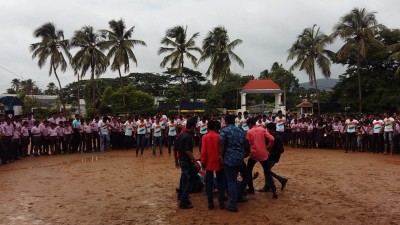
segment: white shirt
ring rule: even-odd
[[[205,135],[203,134],[207,134],[208,133],[208,129],[207,124],[208,123],[207,120],[204,124],[202,121],[199,121],[197,125],[199,128],[199,133]]]
[[[107,120],[104,124],[103,120],[100,120],[98,124],[98,126],[100,129],[101,134],[104,135],[108,135],[109,133],[108,129],[109,125]]]
[[[178,124],[174,123],[169,122],[168,125],[168,129],[169,127],[168,132],[168,136],[175,136],[177,135],[177,131],[176,130],[177,125]]]
[[[373,120],[373,133],[375,133],[375,134],[380,132],[382,128],[383,122],[382,120]]]
[[[358,121],[354,119],[351,122],[350,119],[347,119],[345,122],[345,123],[347,126],[347,133],[352,133],[356,132],[356,126],[358,123]]]
[[[382,121],[384,121],[384,131],[387,132],[392,132],[393,130],[393,125],[394,119],[391,117],[387,118],[386,118]]]
[[[146,134],[146,124],[144,121],[143,123],[139,120],[136,124],[138,128],[137,129],[137,134]]]
[[[125,132],[125,136],[132,136],[133,130],[133,126],[132,122],[126,121],[125,125],[124,123]]]
[[[275,119],[276,127],[276,131],[279,132],[284,132],[284,125],[286,122],[286,118],[282,116],[282,118],[276,117]]]
[[[152,126],[153,132],[154,137],[161,137],[161,126],[159,123],[158,126],[155,122]]]
[[[241,127],[246,133],[249,129],[249,127],[247,123],[247,119],[246,118],[242,118],[240,121],[241,125]]]

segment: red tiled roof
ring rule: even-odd
[[[302,102],[295,107],[300,108],[301,107],[305,108],[309,107],[313,107],[313,104],[308,102]]]
[[[271,80],[250,80],[243,88],[243,90],[279,90],[281,89],[280,86],[273,81]]]

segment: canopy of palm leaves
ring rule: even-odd
[[[98,76],[103,73],[104,73],[108,66],[108,61],[106,56],[103,52],[105,46],[102,42],[100,33],[95,32],[91,26],[86,26],[81,29],[75,32],[71,42],[72,47],[80,48],[71,60],[75,70],[81,70],[81,77],[84,77],[87,71],[90,70],[92,74],[92,78],[94,75]]]
[[[236,61],[242,68],[245,65],[238,55],[233,52],[233,49],[238,45],[242,43],[242,40],[238,39],[231,42],[230,41],[227,30],[223,27],[219,26],[210,31],[206,37],[203,41],[203,53],[199,61],[199,62],[203,62],[207,59],[210,59],[210,64],[207,70],[206,74],[211,75],[212,79],[218,83],[227,77],[230,73],[231,60]]]
[[[31,44],[30,49],[32,53],[32,58],[38,58],[38,65],[41,69],[44,66],[48,58],[50,57],[50,64],[49,75],[51,75],[54,71],[60,67],[61,71],[65,72],[67,67],[67,60],[71,58],[69,51],[69,41],[64,38],[64,34],[62,30],[57,30],[54,24],[49,22],[36,29],[32,35],[36,38],[40,38],[42,42]]]
[[[191,53],[194,52],[202,53],[201,49],[196,46],[195,39],[199,36],[198,32],[194,34],[187,40],[187,27],[180,26],[176,26],[167,30],[165,37],[161,40],[161,44],[166,45],[159,48],[158,54],[160,55],[166,53],[170,53],[169,55],[165,56],[159,66],[163,68],[170,62],[171,68],[178,68],[178,75],[182,74],[182,72],[184,65],[184,61],[185,57],[189,59],[196,68],[198,59]]]
[[[314,27],[304,29],[302,33],[298,36],[296,42],[293,43],[292,47],[288,50],[289,54],[287,60],[291,60],[295,59],[295,61],[290,68],[292,72],[295,68],[299,68],[300,71],[303,70],[309,75],[310,84],[314,84],[315,80],[315,64],[321,69],[322,73],[326,78],[330,77],[330,67],[331,63],[330,58],[333,59],[334,57],[334,53],[326,48],[328,44],[332,43],[333,39],[331,37],[320,32],[320,28],[315,29],[316,25],[312,26]]]
[[[118,70],[118,72],[123,65],[125,73],[129,72],[130,65],[130,61],[133,61],[137,66],[137,59],[133,51],[135,45],[139,45],[146,46],[146,42],[139,40],[131,39],[134,31],[134,26],[126,30],[126,26],[124,20],[120,19],[119,21],[111,20],[109,23],[110,30],[101,30],[102,34],[108,39],[103,42],[104,47],[109,50],[107,57],[111,62],[111,70],[114,71]]]

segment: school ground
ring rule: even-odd
[[[250,201],[238,205],[239,213],[232,213],[221,209],[208,210],[205,193],[191,194],[194,209],[178,209],[175,192],[178,182],[180,171],[174,167],[173,158],[167,155],[152,157],[149,149],[142,157],[136,157],[133,151],[114,151],[101,154],[79,154],[25,158],[12,164],[0,167],[0,224],[16,225],[75,224],[247,224],[390,224],[400,224],[400,155],[388,156],[369,153],[346,153],[342,151],[293,149],[287,148],[280,161],[274,168],[275,172],[289,178],[286,190],[278,192],[280,198],[272,200],[271,193],[257,193],[248,196]],[[265,180],[262,176],[255,181],[255,187],[260,188]],[[261,166],[257,164],[254,171],[262,172]],[[276,182],[277,188],[281,186]]]

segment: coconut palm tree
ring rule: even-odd
[[[388,49],[391,54],[389,57],[389,60],[394,60],[399,62],[400,60],[400,43],[396,43],[398,44],[395,44],[388,46]],[[400,66],[398,66],[397,71],[396,69],[395,75],[400,75]]]
[[[30,49],[32,53],[32,58],[38,58],[38,64],[39,68],[43,68],[48,58],[50,64],[49,75],[54,74],[58,82],[60,90],[59,95],[63,106],[63,110],[65,113],[65,101],[64,101],[61,83],[57,73],[57,69],[61,69],[62,72],[65,72],[67,67],[67,60],[71,60],[71,55],[69,52],[70,45],[69,44],[69,40],[64,39],[64,34],[62,30],[58,30],[53,23],[49,22],[44,24],[35,30],[33,34],[34,38],[40,38],[42,42],[31,44]]]
[[[19,91],[21,86],[21,82],[20,80],[15,78],[15,80],[14,78],[11,82],[11,87],[17,94]]]
[[[166,45],[159,48],[158,54],[171,53],[165,56],[159,66],[163,68],[169,63],[170,63],[171,68],[177,68],[177,76],[180,77],[180,101],[182,101],[183,91],[184,93],[183,71],[184,67],[185,57],[189,59],[192,64],[197,68],[197,63],[198,59],[191,52],[197,52],[201,54],[202,52],[200,48],[196,46],[195,39],[199,36],[199,32],[195,33],[188,39],[187,31],[187,27],[180,26],[176,26],[167,30],[165,37],[161,40],[161,44]]]
[[[25,94],[30,95],[32,95],[35,88],[35,86],[36,86],[34,81],[31,80],[33,79],[27,79],[29,80],[25,80],[21,81],[21,88]]]
[[[383,47],[383,44],[376,39],[375,38],[375,33],[380,29],[384,28],[384,26],[379,24],[378,23],[375,17],[375,12],[368,12],[364,9],[354,8],[351,12],[341,17],[339,22],[335,25],[333,34],[335,37],[338,36],[346,43],[342,46],[337,53],[338,59],[343,59],[348,57],[349,53],[355,53],[357,60],[358,91],[359,99],[359,112],[362,113],[362,105],[361,82],[361,60],[366,58],[368,50],[368,44],[370,43],[374,45],[379,47]]]
[[[109,26],[110,30],[100,30],[108,39],[103,43],[107,49],[109,49],[107,56],[108,59],[111,60],[111,71],[118,71],[121,83],[121,88],[124,86],[121,71],[121,67],[125,68],[124,69],[124,73],[128,73],[130,66],[130,61],[134,62],[137,67],[137,60],[133,50],[136,45],[146,46],[146,42],[139,40],[131,39],[134,31],[134,26],[127,30],[124,20],[121,19],[117,21],[113,20],[109,21]],[[125,96],[123,93],[123,105],[125,110],[126,106],[125,101]]]
[[[203,53],[199,61],[199,62],[203,62],[207,59],[210,59],[210,64],[206,73],[206,75],[211,75],[213,80],[218,83],[226,78],[230,73],[231,60],[236,61],[241,67],[245,67],[243,61],[232,51],[236,46],[242,43],[242,40],[238,39],[231,42],[230,41],[227,30],[224,27],[220,26],[211,30],[203,41],[203,47],[202,45]]]
[[[100,33],[94,31],[93,27],[89,26],[84,26],[79,30],[75,32],[73,37],[71,41],[71,46],[79,48],[78,52],[73,56],[72,61],[73,67],[76,73],[80,72],[81,77],[84,77],[87,71],[90,70],[91,76],[90,76],[92,87],[92,104],[94,112],[96,112],[96,98],[95,77],[99,77],[103,73],[105,72],[109,64],[109,62],[106,56],[103,51],[105,50],[106,46],[102,41],[103,41]]]
[[[310,84],[315,86],[316,92],[317,101],[318,109],[318,115],[320,115],[320,96],[316,79],[316,66],[318,66],[322,73],[325,78],[329,78],[331,73],[330,69],[331,63],[330,58],[333,59],[335,54],[331,51],[326,49],[326,45],[332,43],[333,38],[320,32],[320,28],[316,28],[316,24],[312,27],[304,29],[302,33],[298,36],[296,40],[288,51],[289,54],[287,58],[287,61],[295,59],[295,61],[290,68],[292,72],[295,68],[299,68],[300,71],[303,70],[308,74]]]

